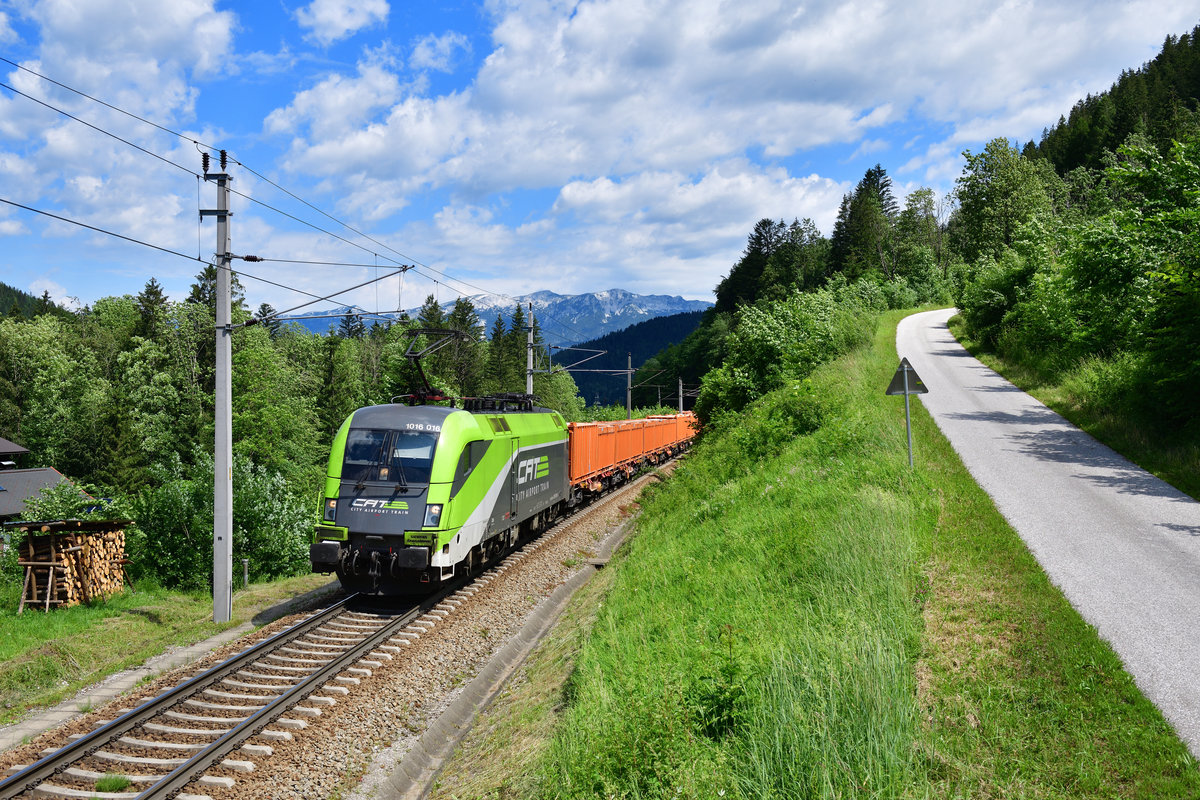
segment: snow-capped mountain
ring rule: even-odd
[[[562,295],[545,290],[514,298],[480,295],[469,298],[477,311],[486,332],[490,332],[498,315],[503,314],[507,325],[518,302],[527,314],[530,305],[546,340],[558,344],[573,344],[592,339],[646,320],[687,311],[704,310],[711,306],[711,302],[686,300],[678,296],[656,295],[638,295],[628,291],[614,288],[606,291],[576,295]],[[340,318],[309,319],[318,315],[367,314],[362,308],[343,307],[338,309],[288,317],[313,332],[324,333],[339,326]],[[409,316],[416,317],[420,307],[407,310]],[[369,326],[374,318],[369,315],[362,320]],[[448,312],[452,302],[443,306],[443,310]]]

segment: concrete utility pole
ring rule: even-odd
[[[534,356],[534,318],[532,308],[532,303],[528,303],[529,315],[527,342],[527,363],[526,386],[526,394],[533,395]]]
[[[217,181],[217,210],[201,210],[201,216],[215,216],[217,220],[215,322],[216,350],[215,367],[214,519],[213,528],[213,621],[219,623],[228,622],[232,615],[232,446],[231,423],[232,410],[231,395],[231,257],[229,216],[230,177],[226,172],[226,151],[221,151],[221,173],[208,173],[208,154],[203,154],[204,179]]]
[[[631,353],[627,353],[627,367],[626,374],[627,378],[626,397],[627,420],[631,418],[631,393],[632,385],[631,381],[633,373],[631,363]]]
[[[677,378],[678,384],[678,412],[681,413],[683,412],[683,388],[682,377]]]

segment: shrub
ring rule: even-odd
[[[997,261],[988,256],[981,257],[970,280],[964,285],[958,304],[969,330],[988,347],[996,347],[1007,314],[1012,310],[1021,298],[1032,277],[1033,270],[1015,251],[1006,249]]]
[[[165,587],[195,590],[210,588],[212,567],[213,491],[213,459],[206,453],[198,453],[193,465],[185,465],[176,457],[172,463],[154,468],[157,486],[143,492],[134,505],[134,514],[144,535],[133,542],[137,550],[130,550],[136,574],[151,576]],[[233,558],[248,558],[251,577],[260,579],[300,573],[308,567],[307,548],[311,519],[304,502],[289,492],[285,478],[236,455],[233,464]]]
[[[884,290],[870,280],[848,285],[831,280],[831,288],[809,293],[797,292],[780,302],[744,307],[739,312],[737,328],[728,339],[728,354],[722,366],[709,372],[704,378],[695,410],[702,423],[707,426],[726,413],[739,411],[760,396],[793,380],[805,378],[820,364],[865,342],[873,329],[876,313],[888,307]]]

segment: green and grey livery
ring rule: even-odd
[[[424,593],[458,573],[474,571],[526,534],[538,532],[556,516],[571,497],[567,467],[567,426],[560,414],[533,406],[529,400],[489,398],[469,403],[466,409],[431,406],[382,405],[358,409],[345,421],[334,440],[326,477],[320,518],[309,553],[315,572],[336,572],[346,589],[381,594]]]

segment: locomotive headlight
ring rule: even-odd
[[[424,527],[434,527],[438,526],[442,512],[443,504],[432,504],[427,505],[424,520]]]
[[[326,500],[323,516],[325,521],[334,522],[336,515],[336,510],[337,502],[336,498],[330,498]]]

